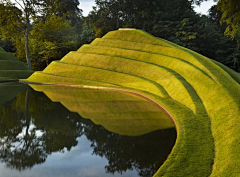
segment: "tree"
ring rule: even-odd
[[[178,33],[180,29],[180,28],[184,27],[186,28],[189,24],[192,25],[196,22],[196,18],[197,18],[196,14],[193,10],[192,5],[188,0],[179,0],[169,1],[163,0],[165,1],[159,1],[158,7],[159,6],[160,7],[155,13],[155,15],[152,21],[153,21],[153,25],[152,30],[149,32],[154,35],[174,42],[173,40],[175,40],[172,38],[176,38],[176,33]],[[187,20],[187,25],[184,21],[184,19]]]
[[[34,25],[31,31],[30,36],[31,36],[30,45],[31,52],[32,54],[38,62],[42,61],[46,62],[46,65],[44,65],[44,67],[49,64],[50,63],[50,59],[59,58],[63,57],[70,49],[76,49],[77,41],[77,35],[74,28],[74,27],[69,26],[71,22],[65,19],[65,17],[61,17],[54,15],[47,17],[45,21],[42,21]]]
[[[5,51],[10,52],[14,52],[13,47],[14,49],[12,42],[8,40],[1,40],[1,36],[0,39],[0,45]]]
[[[226,27],[225,33],[227,36],[231,36],[232,39],[238,35],[239,35],[240,23],[240,1],[236,0],[214,0],[214,2],[216,2],[218,1],[217,5],[217,9],[221,11],[222,12],[221,17],[219,20],[221,24],[227,23],[227,29]],[[196,4],[199,5],[204,1],[209,1],[207,0],[191,0],[191,2]]]
[[[0,20],[1,32],[4,40],[5,39],[9,39],[9,38],[14,41],[15,36],[19,34],[23,35],[24,33],[25,39],[25,53],[27,62],[30,69],[31,69],[31,62],[29,52],[29,35],[31,18],[34,18],[38,12],[39,7],[41,0],[14,0],[14,3],[9,0],[1,0],[0,9]]]
[[[80,38],[81,44],[91,43],[95,38],[95,35],[93,27],[85,20],[84,24],[83,25],[82,32],[81,30]]]
[[[21,60],[26,58],[29,66],[31,69],[31,62],[33,61],[34,69],[40,69],[35,67],[39,65],[41,69],[43,69],[42,64],[37,64],[36,58],[39,59],[44,55],[44,61],[48,61],[47,53],[52,53],[51,56],[55,55],[57,59],[65,55],[71,49],[75,49],[75,45],[74,47],[70,43],[73,41],[68,37],[74,35],[75,41],[81,37],[77,36],[78,30],[82,28],[82,20],[81,22],[82,15],[82,11],[78,8],[79,2],[78,0],[12,0],[0,0],[0,36],[2,40],[7,40],[12,41],[16,49],[16,56]],[[38,33],[35,26],[41,26],[45,25],[45,30],[47,25],[51,21],[56,20],[57,22],[61,22],[56,17],[62,18],[63,22],[59,26],[66,26],[66,22],[71,25],[66,29],[72,28],[68,31],[65,30],[66,34],[62,35],[60,39],[68,40],[69,42],[68,47],[57,47],[58,49],[50,43],[47,44],[46,42],[41,46],[42,52],[30,51],[35,47],[31,47],[32,41],[39,37],[36,36],[41,32],[38,29]],[[48,26],[47,32],[42,32],[41,36],[44,36],[44,40],[48,37],[47,33],[51,32],[56,34],[57,37],[59,37],[59,30],[54,32],[55,28],[52,24],[52,26]],[[43,49],[44,45],[47,48]],[[34,29],[33,33],[30,31]],[[51,48],[54,51],[50,51]],[[55,26],[57,25],[55,21]],[[42,35],[45,34],[46,36]]]
[[[227,29],[226,27],[225,33],[226,35],[231,36],[232,39],[238,35],[239,34],[240,26],[240,1],[236,0],[219,0],[218,4],[217,5],[218,11],[219,9],[222,13],[222,16],[220,20],[221,24],[226,23],[227,25]]]

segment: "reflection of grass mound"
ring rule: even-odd
[[[23,79],[29,77],[33,72],[32,70],[28,70],[30,69],[22,62],[18,60],[17,60],[15,56],[11,54],[6,52],[0,47],[0,81],[8,80],[12,80]]]
[[[158,176],[199,176],[235,176],[240,174],[240,151],[239,137],[240,131],[239,119],[240,117],[240,97],[239,74],[225,67],[220,64],[216,64],[209,59],[192,51],[162,39],[156,38],[140,30],[123,30],[110,32],[101,39],[96,39],[89,45],[84,45],[76,52],[71,52],[64,57],[60,62],[55,62],[49,65],[44,71],[33,74],[27,81],[46,83],[99,86],[122,89],[142,94],[162,105],[174,118],[177,124],[178,138],[171,154],[168,159],[155,175]]]
[[[18,83],[0,83],[0,106],[9,101],[10,101],[16,97],[18,93],[19,93],[25,90],[27,87],[26,85]]]
[[[31,85],[35,90],[42,91],[54,102],[60,102],[68,109],[73,112],[77,112],[84,118],[88,118],[92,120],[95,124],[99,124],[103,126],[110,131],[116,133],[124,135],[136,136],[148,133],[156,130],[169,128],[174,127],[172,120],[161,110],[154,104],[139,97],[124,93],[113,91],[107,91],[88,89],[73,88],[63,87],[53,87],[47,86]]]

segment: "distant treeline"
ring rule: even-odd
[[[79,7],[79,0],[38,0],[33,2],[36,4],[31,4],[29,0],[22,0],[21,4],[14,3],[10,4],[4,2],[8,0],[2,0],[0,4],[0,44],[5,50],[14,53],[21,61],[26,61],[26,33],[29,21],[29,34],[28,39],[29,53],[31,60],[33,70],[43,70],[51,61],[60,59],[71,50],[75,50],[85,43],[89,43],[96,37],[101,37],[109,31],[124,27],[141,29],[155,36],[168,40],[197,52],[212,59],[216,60],[239,72],[240,50],[239,29],[232,29],[227,20],[223,19],[222,12],[224,12],[225,18],[233,9],[228,10],[226,4],[223,5],[225,9],[221,8],[221,3],[232,3],[232,0],[220,0],[217,6],[211,7],[208,15],[197,14],[193,9],[193,5],[202,1],[200,0],[174,0],[170,1],[166,0],[155,0],[151,1],[137,0],[96,0],[96,5],[86,18],[82,16],[82,11]]]

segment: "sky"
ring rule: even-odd
[[[83,16],[87,16],[90,11],[92,10],[92,6],[95,6],[95,0],[80,0],[80,9],[84,10],[83,11]],[[208,9],[213,5],[217,3],[214,3],[214,2],[210,0],[210,1],[205,2],[204,1],[200,7],[196,7],[195,10],[197,12],[203,14],[207,14]]]

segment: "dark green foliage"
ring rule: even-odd
[[[15,52],[15,54],[21,61],[25,61],[25,57],[28,59],[29,67],[31,67],[31,59],[32,61],[34,70],[41,70],[45,68],[49,61],[62,58],[67,53],[71,50],[75,50],[81,42],[77,42],[80,38],[79,30],[82,28],[81,16],[82,17],[81,11],[78,7],[80,1],[74,0],[37,0],[31,1],[27,0],[15,1],[8,4],[6,0],[2,0],[0,3],[0,38],[3,40],[10,40],[14,46],[8,51]],[[48,19],[55,19],[53,25],[48,25],[50,20]],[[37,30],[36,29],[44,25],[45,31]],[[5,43],[0,42],[0,46],[4,47]],[[68,23],[68,27],[61,25]],[[59,28],[55,27],[59,24]],[[41,36],[41,40],[39,40],[39,36]],[[56,37],[59,41],[55,41]],[[62,20],[59,22],[59,17]],[[64,26],[66,28],[60,28]],[[54,36],[54,39],[50,36]]]
[[[82,12],[79,8],[79,1],[75,0],[37,0],[31,6],[33,11],[31,11],[33,22],[30,27],[29,51],[33,64],[34,70],[41,70],[45,68],[50,61],[61,59],[66,53],[79,47],[83,44],[89,43],[96,37],[101,37],[108,32],[120,28],[133,28],[142,29],[156,36],[173,42],[188,48],[224,64],[239,72],[239,61],[240,57],[238,35],[239,26],[237,25],[239,20],[238,10],[239,2],[235,0],[222,0],[218,2],[217,9],[214,5],[210,10],[208,16],[196,14],[193,9],[193,4],[200,4],[205,0],[172,0],[174,1],[162,0],[147,1],[141,0],[96,0],[96,5],[86,18],[82,18]],[[26,28],[26,21],[24,15],[25,12],[13,5],[4,7],[2,3],[0,6],[1,10],[0,17],[1,38],[5,40],[7,39],[11,42],[0,42],[0,46],[4,47],[7,51],[14,52],[21,61],[25,61],[25,40],[23,35]],[[42,36],[47,44],[53,41],[45,32],[41,33],[31,29],[36,29],[39,23],[47,23],[47,21],[52,15],[61,17],[64,22],[68,22],[72,28],[69,32],[61,31],[49,27],[47,31],[51,30],[52,34],[56,36],[66,44],[66,37],[59,37],[57,33],[65,33],[66,36],[74,36],[75,44],[54,48],[49,58],[46,56],[49,50],[49,45],[41,45],[32,41],[40,40],[38,36]],[[235,38],[232,42],[224,33]]]
[[[236,0],[219,0],[218,5],[217,3],[217,7],[222,13],[222,15],[220,21],[222,23],[226,23],[227,25],[227,27],[225,31],[225,34],[231,36],[231,38],[233,38],[237,36],[239,37],[240,21],[240,1]]]
[[[87,137],[92,143],[91,146],[94,148],[93,153],[102,157],[104,156],[108,159],[109,163],[105,168],[106,172],[112,174],[125,172],[125,171],[133,169],[137,169],[139,176],[144,177],[148,177],[153,176],[158,169],[164,162],[171,150],[174,144],[176,137],[176,133],[175,129],[167,129],[163,131],[157,131],[144,135],[136,137],[124,136],[109,132],[101,126],[92,124],[86,124],[86,127],[84,133]],[[158,137],[159,141],[155,141],[156,137]]]
[[[156,36],[173,42],[197,52],[222,63],[238,72],[239,70],[239,64],[238,60],[240,59],[239,50],[236,40],[232,41],[223,34],[226,29],[226,25],[221,26],[219,23],[222,13],[213,6],[210,10],[208,16],[196,14],[193,9],[193,4],[200,4],[202,1],[175,0],[171,1],[166,0],[144,1],[140,0],[136,1],[124,0],[119,1],[115,0],[96,0],[96,6],[86,19],[88,25],[93,27],[96,37],[101,37],[110,30],[126,27],[142,29]]]

